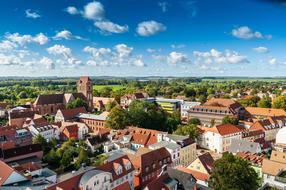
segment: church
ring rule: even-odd
[[[33,104],[32,106],[33,110],[38,112],[39,114],[44,115],[46,114],[55,115],[58,109],[65,109],[66,104],[67,104],[74,100],[78,98],[80,98],[87,102],[88,106],[88,111],[92,111],[93,107],[93,94],[92,96],[93,89],[93,85],[92,81],[89,77],[85,76],[82,76],[77,82],[77,91],[76,93],[56,94],[51,94],[39,95],[36,100]]]

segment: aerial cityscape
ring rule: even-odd
[[[286,1],[282,0],[70,0],[47,1],[42,0],[2,0],[0,8],[0,115],[0,190],[286,190],[286,26]]]

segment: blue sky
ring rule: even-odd
[[[273,3],[260,0],[158,0],[103,0],[99,1],[75,0],[24,0],[20,2],[16,0],[2,0],[0,8],[1,23],[0,28],[0,76],[76,76],[83,75],[100,76],[104,75],[115,76],[244,76],[285,76],[286,60],[286,6],[281,3]]]

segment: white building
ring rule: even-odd
[[[197,106],[201,104],[200,102],[193,102],[187,101],[183,101],[181,105],[181,119],[183,120],[188,117],[188,110],[191,110],[189,109],[195,106]]]
[[[229,151],[229,148],[233,139],[241,139],[242,137],[242,132],[243,130],[236,126],[231,124],[222,124],[224,125],[219,125],[211,128],[207,127],[200,127],[201,133],[199,136],[198,140],[198,144],[200,147],[208,149],[216,152],[221,153]]]

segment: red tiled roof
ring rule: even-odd
[[[82,113],[87,113],[86,109],[83,107],[78,107],[80,108],[66,109],[60,110],[60,111],[62,114],[65,120],[73,119],[77,114]]]
[[[242,129],[234,125],[230,124],[224,124],[216,126],[218,133],[222,135],[222,136],[231,134],[236,133],[242,132]]]
[[[126,180],[126,182],[112,189],[113,190],[131,190],[131,188],[128,182]]]
[[[35,102],[34,101],[34,105],[39,105],[56,104],[63,104],[64,98],[64,94],[45,94],[43,95],[39,95]]]
[[[168,188],[169,187],[165,185],[164,181],[168,179],[169,178],[170,178],[168,174],[166,173],[165,173],[149,183],[146,187],[149,189],[147,190],[160,190],[164,189],[167,190],[171,190]]]
[[[111,179],[116,180],[120,178],[133,171],[134,169],[133,165],[131,163],[131,168],[128,170],[126,170],[123,160],[124,159],[130,159],[126,156],[128,155],[124,155],[112,161],[106,163],[96,168],[98,169],[106,172],[110,172],[111,173],[113,177],[113,178]],[[122,173],[119,175],[117,175],[114,169],[114,162],[115,163],[116,163],[115,165],[117,166],[121,165],[122,167]]]

